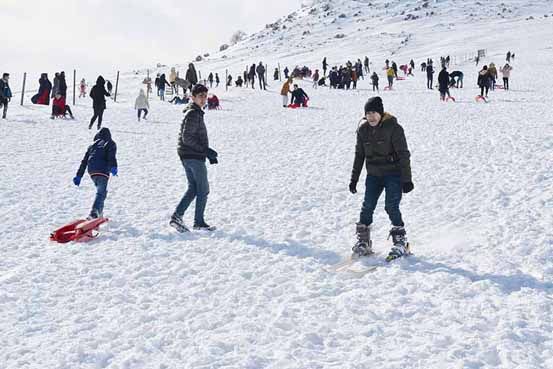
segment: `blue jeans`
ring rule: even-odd
[[[104,202],[107,196],[107,192],[108,178],[104,176],[98,175],[91,177],[96,187],[96,196],[92,208],[90,215],[93,217],[98,217],[103,214]]]
[[[194,223],[197,225],[205,225],[204,214],[207,202],[207,198],[209,193],[209,185],[207,175],[207,168],[205,162],[206,161],[193,159],[181,159],[186,175],[188,182],[188,188],[186,192],[175,210],[175,214],[182,217],[193,200],[196,198]]]
[[[373,214],[382,191],[385,190],[385,209],[393,226],[404,226],[404,225],[399,207],[402,196],[402,187],[400,175],[388,175],[380,177],[372,176],[367,176],[365,186],[366,186],[364,200],[362,207],[359,221],[361,224],[370,225],[373,221]]]

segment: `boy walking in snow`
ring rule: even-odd
[[[212,231],[216,229],[205,222],[204,215],[207,202],[207,197],[209,193],[209,185],[207,175],[206,158],[212,165],[217,163],[217,153],[213,150],[209,148],[209,144],[206,126],[204,120],[204,112],[202,107],[206,105],[208,89],[204,86],[200,84],[196,84],[192,89],[192,93],[191,102],[184,111],[184,118],[181,127],[178,142],[178,154],[184,167],[188,183],[188,188],[172,216],[170,222],[170,226],[174,227],[177,231],[182,233],[190,231],[184,224],[182,218],[192,201],[196,198],[194,222],[194,229]]]
[[[393,246],[387,258],[388,262],[409,253],[405,229],[399,206],[403,193],[407,193],[413,190],[414,186],[411,178],[410,155],[403,129],[398,123],[396,118],[390,114],[384,112],[382,99],[377,96],[369,99],[364,108],[365,116],[360,123],[357,133],[355,156],[349,189],[353,195],[357,192],[356,188],[364,163],[367,173],[365,184],[365,194],[359,221],[356,226],[357,241],[353,248],[353,252],[360,256],[373,254],[370,236],[370,228],[373,221],[373,214],[382,191],[385,191],[385,209],[391,221],[392,225],[390,232],[393,242]]]
[[[141,115],[142,111],[144,113],[143,117],[146,121],[147,114],[148,116],[149,103],[147,98],[143,89],[140,89],[139,95],[137,97],[135,101],[135,108],[137,111],[137,115],[138,121],[139,123],[141,119]]]
[[[87,150],[76,175],[72,182],[78,187],[85,172],[88,166],[88,172],[96,187],[97,193],[88,219],[93,219],[103,217],[104,202],[107,195],[107,187],[110,174],[117,177],[118,169],[116,157],[116,143],[112,140],[110,132],[108,128],[103,128],[94,136],[94,142]]]

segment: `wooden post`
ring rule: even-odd
[[[118,89],[119,77],[119,70],[117,73],[116,82],[114,98],[114,102],[116,102]]]
[[[278,64],[278,68],[279,78],[279,82],[283,81],[282,80],[281,75],[281,67],[279,62]]]
[[[73,104],[75,107],[76,99],[76,71],[74,68],[73,79]]]
[[[202,71],[198,70],[198,79],[199,83],[202,83],[203,82],[201,76],[201,72]]]
[[[21,95],[21,106],[23,106],[24,100],[25,91],[26,77],[27,72],[24,72],[22,88]]]
[[[225,79],[224,84],[225,82],[225,88],[227,92],[228,90],[228,69],[226,69],[225,72]]]
[[[146,86],[147,91],[146,94],[147,99],[149,99],[149,92],[148,83]],[[149,69],[147,69],[147,81],[149,81]]]

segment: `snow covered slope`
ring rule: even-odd
[[[119,176],[111,180],[105,212],[112,219],[101,238],[88,244],[59,245],[48,242],[49,232],[73,218],[87,215],[95,190],[87,177],[78,189],[70,182],[94,133],[86,129],[91,110],[89,99],[79,101],[74,110],[77,121],[49,120],[47,107],[10,105],[8,120],[0,123],[0,369],[160,368],[337,369],[457,368],[538,369],[553,368],[553,170],[553,102],[547,77],[553,73],[553,18],[539,18],[531,9],[547,2],[516,3],[514,18],[493,17],[471,22],[463,12],[452,17],[454,25],[412,20],[420,25],[402,33],[403,22],[381,26],[391,34],[348,36],[337,43],[323,40],[332,33],[315,28],[309,36],[317,51],[309,52],[293,43],[281,48],[273,36],[254,53],[252,39],[229,50],[226,60],[217,58],[198,65],[204,71],[243,70],[243,65],[264,60],[290,65],[317,63],[327,54],[330,64],[368,55],[377,69],[401,44],[392,43],[411,33],[410,41],[393,56],[397,61],[463,53],[488,48],[487,62],[503,63],[506,50],[516,51],[510,91],[492,91],[490,104],[475,104],[477,67],[459,58],[453,68],[465,71],[465,89],[453,92],[458,103],[440,103],[436,91],[426,91],[424,75],[397,82],[395,91],[381,93],[385,106],[404,126],[411,151],[415,190],[403,198],[402,209],[414,255],[363,276],[325,271],[349,252],[363,194],[348,194],[356,127],[366,99],[373,95],[368,80],[360,81],[358,91],[312,90],[308,81],[300,82],[311,97],[311,107],[302,111],[281,108],[278,83],[272,83],[268,91],[214,88],[224,109],[206,113],[211,145],[220,152],[220,164],[208,167],[211,186],[206,219],[220,228],[212,234],[177,235],[167,223],[187,184],[175,149],[183,108],[152,99],[150,121],[137,123],[133,106],[143,75],[124,74],[117,104],[109,100],[104,119],[118,145]],[[391,244],[386,238],[390,226],[381,202],[376,212],[374,238],[376,250],[385,255]],[[430,6],[445,14],[445,1]],[[395,3],[389,19],[402,7]],[[341,27],[358,27],[345,20]],[[421,4],[411,0],[409,9]]]

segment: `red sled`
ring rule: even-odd
[[[76,220],[54,231],[50,236],[50,241],[54,241],[60,243],[67,243],[72,241],[79,242],[86,242],[98,237],[100,225],[109,221],[109,218],[98,218],[94,219],[88,220],[79,219],[81,220]]]
[[[495,88],[498,89],[504,89],[504,86],[502,85],[497,85],[496,83]]]
[[[405,80],[405,77],[397,77],[396,80]]]
[[[393,88],[389,86],[385,86],[384,89],[385,90],[392,90]]]
[[[483,101],[486,103],[488,102],[486,98],[483,96],[479,95],[475,97],[475,100],[476,102]]]
[[[456,99],[454,97],[450,96],[446,98],[446,102],[451,101],[456,102]]]

